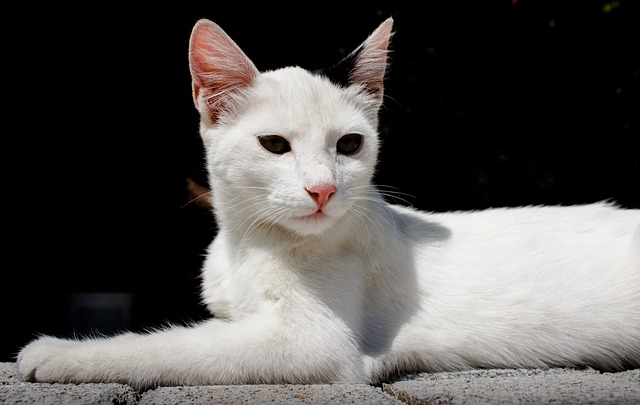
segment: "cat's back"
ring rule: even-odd
[[[429,217],[453,224],[460,222],[469,225],[480,224],[486,226],[490,224],[501,227],[507,227],[523,225],[532,226],[540,226],[559,231],[576,231],[576,226],[583,230],[599,226],[614,227],[620,227],[634,229],[635,226],[640,225],[640,209],[625,209],[608,202],[598,202],[590,204],[565,206],[555,205],[538,205],[515,207],[506,207],[467,211],[457,211],[438,213],[428,213]]]
[[[528,240],[535,239],[541,241],[548,240],[557,243],[564,239],[568,243],[573,243],[577,240],[591,240],[596,243],[604,243],[608,240],[622,241],[628,239],[630,243],[640,229],[640,210],[620,208],[613,204],[605,202],[568,206],[531,206],[496,208],[474,211],[430,212],[421,212],[408,207],[393,206],[398,216],[403,218],[402,222],[418,237],[436,225],[446,228],[452,239],[468,238],[481,236],[488,243],[495,239],[503,243],[508,239],[515,240],[524,239]]]
[[[403,207],[393,207],[401,233],[412,246],[418,273],[436,274],[480,280],[495,277],[511,279],[534,278],[564,274],[564,277],[596,277],[623,271],[631,275],[640,283],[640,209],[623,209],[604,201],[593,204],[570,206],[534,206],[440,213],[426,213]]]

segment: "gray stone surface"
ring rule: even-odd
[[[485,370],[449,373],[419,374],[383,387],[386,391],[409,404],[529,404],[640,404],[640,369],[617,373],[601,373],[594,370],[552,369],[550,370]]]
[[[475,404],[635,404],[640,404],[640,369],[617,373],[602,373],[592,370],[553,369],[549,370],[486,370],[459,372],[428,373],[412,375],[379,388],[364,384],[296,385],[256,385],[181,387],[162,387],[141,393],[124,384],[47,384],[22,382],[19,377],[14,363],[0,363],[0,404],[133,404],[140,405],[163,404],[313,404]]]
[[[230,386],[182,387],[164,387],[144,393],[140,402],[141,405],[198,404],[256,404],[260,403],[281,404],[368,404],[376,405],[381,404],[397,405],[404,403],[387,394],[383,393],[381,389],[363,384],[337,384],[335,385],[252,385]]]
[[[0,404],[33,404],[54,405],[63,404],[67,405],[100,404],[138,404],[140,395],[127,385],[117,384],[51,384],[22,382],[18,377],[15,363],[0,363]]]

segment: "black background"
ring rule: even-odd
[[[198,275],[205,247],[215,234],[215,224],[207,211],[187,203],[186,178],[205,184],[197,113],[192,103],[187,56],[188,38],[195,20],[206,17],[220,24],[262,71],[292,64],[313,68],[334,63],[358,45],[387,17],[394,16],[395,29],[381,125],[383,148],[376,183],[396,188],[412,206],[438,211],[535,204],[575,204],[610,199],[628,208],[640,208],[639,106],[640,88],[639,10],[637,1],[565,1],[523,0],[515,2],[429,1],[408,3],[372,1],[357,5],[318,3],[252,5],[244,2],[222,6],[217,2],[158,2],[128,6],[96,1],[89,6],[35,6],[3,12],[9,30],[4,34],[3,229],[2,307],[5,315],[0,361],[11,361],[18,348],[39,333],[71,336],[68,315],[69,294],[87,292],[128,292],[134,294],[132,330],[141,330],[171,322],[183,323],[206,317],[198,296]]]

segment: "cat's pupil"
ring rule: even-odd
[[[351,155],[357,153],[360,149],[362,142],[363,137],[359,134],[348,134],[343,136],[338,140],[337,145],[337,152],[344,155]]]
[[[291,149],[289,142],[284,138],[280,136],[276,135],[266,135],[258,137],[261,144],[264,148],[270,152],[277,154],[283,154],[289,152]]]

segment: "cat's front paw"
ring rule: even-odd
[[[72,347],[78,343],[74,341],[45,336],[37,339],[30,343],[21,350],[17,358],[17,364],[18,370],[24,380],[35,382],[68,382],[73,374],[73,370],[78,368],[78,363],[72,356]]]

